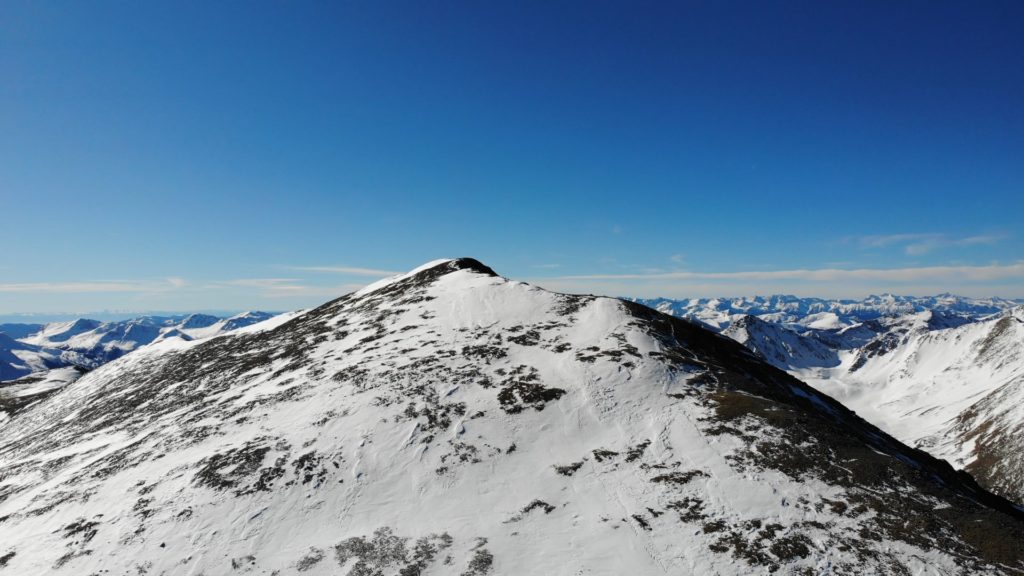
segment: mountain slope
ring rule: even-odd
[[[26,337],[36,333],[45,327],[43,324],[38,324],[4,323],[0,323],[0,333],[5,334],[11,338],[18,339]]]
[[[1009,574],[1024,571],[1024,514],[926,453],[903,446],[835,402],[764,362],[733,341],[637,304],[606,298],[565,296],[501,278],[477,261],[438,261],[290,318],[204,341],[169,339],[101,367],[55,395],[19,413],[0,428],[0,563],[13,573],[280,574],[621,574],[882,573]]]
[[[1021,384],[1024,372],[1024,335],[1017,325],[1024,316],[1024,307],[1013,308],[1014,301],[999,299],[980,300],[947,295],[924,298],[888,296],[855,301],[836,301],[778,296],[751,299],[659,300],[652,302],[663,310],[726,327],[719,330],[777,366],[835,397],[900,440],[925,449],[973,473],[986,488],[1018,502],[1024,501],[1024,399]],[[760,313],[756,316],[736,314],[739,309]]]
[[[840,361],[837,352],[817,339],[799,334],[780,325],[762,320],[754,316],[743,316],[731,323],[721,334],[742,344],[776,367],[786,370],[813,367],[830,367],[838,365]]]
[[[44,325],[41,330],[21,339],[25,343],[78,353],[78,365],[95,367],[118,358],[131,351],[164,338],[174,336],[191,339],[198,339],[210,337],[267,320],[274,315],[263,312],[246,312],[227,318],[203,314],[170,317],[156,316],[143,316],[127,320],[106,322],[84,319]]]
[[[975,474],[989,488],[1019,502],[1024,502],[1024,390],[1024,307],[1018,307],[996,318],[947,329],[931,330],[921,326],[921,320],[902,323],[918,327],[906,330],[873,353],[863,348],[835,369],[796,372],[820,389],[834,395],[904,441],[921,447]]]
[[[18,341],[0,332],[0,382],[16,379],[34,372],[38,372],[65,365],[61,360],[59,351]]]

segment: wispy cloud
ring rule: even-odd
[[[326,286],[318,285],[308,285],[295,278],[245,278],[213,282],[212,287],[234,287],[249,288],[257,290],[260,296],[272,298],[291,297],[337,297],[361,288],[363,284],[353,283]]]
[[[975,266],[946,266],[887,268],[836,268],[769,270],[750,270],[723,272],[678,271],[567,275],[533,278],[528,281],[561,292],[648,297],[668,297],[673,298],[730,296],[780,293],[832,297],[862,297],[872,293],[895,292],[910,294],[934,294],[947,291],[966,295],[1024,297],[1024,260],[1012,263]]]
[[[185,285],[185,281],[179,278],[169,278],[162,281],[93,281],[59,282],[9,283],[0,284],[0,292],[11,293],[115,293],[138,292],[162,292],[181,288]]]
[[[177,277],[171,277],[163,280],[117,281],[26,282],[22,283],[0,283],[0,293],[25,294],[97,294],[108,293],[150,295],[188,291],[201,293],[214,291],[219,292],[232,289],[254,291],[261,296],[274,298],[291,296],[312,297],[322,297],[338,296],[362,288],[362,283],[350,283],[334,285],[309,285],[296,278],[247,278],[193,282]]]
[[[958,237],[939,233],[904,233],[900,234],[872,235],[848,238],[864,249],[877,249],[893,247],[901,247],[904,253],[910,256],[921,256],[943,248],[963,247],[981,245],[993,245],[1007,238],[1006,234],[982,234]]]
[[[854,269],[827,268],[819,269],[801,269],[766,271],[709,272],[680,271],[657,273],[576,275],[555,277],[560,280],[678,280],[699,281],[720,280],[743,281],[771,281],[784,280],[810,282],[879,281],[902,282],[951,279],[975,281],[989,281],[1013,278],[1024,278],[1024,260],[1013,264],[977,266],[941,266],[883,269],[866,268]]]
[[[244,278],[219,281],[214,282],[215,285],[230,286],[235,286],[264,288],[293,285],[300,281],[294,278]]]
[[[557,269],[561,267],[561,264],[553,263],[547,263],[545,264],[538,264],[533,266],[534,268],[545,269]]]
[[[377,269],[347,266],[288,266],[287,269],[298,271],[344,274],[359,276],[374,277],[385,277],[399,274],[402,272]]]

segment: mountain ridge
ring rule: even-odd
[[[834,317],[835,322],[820,324],[820,314],[808,306],[786,303],[792,310],[783,314],[775,307],[758,316],[728,313],[724,317],[720,300],[710,299],[711,309],[700,309],[687,300],[674,307],[661,302],[661,308],[697,321],[710,318],[717,321],[703,324],[740,342],[776,366],[830,394],[908,444],[919,446],[975,474],[987,488],[1019,502],[1024,498],[1024,411],[1015,408],[1024,402],[1016,393],[1024,375],[1024,332],[1016,329],[1024,316],[1024,306],[1001,300],[999,312],[988,314],[988,300],[979,304],[966,298],[942,295],[914,302],[923,306],[939,300],[951,304],[943,309],[870,310],[871,319]],[[879,298],[890,303],[899,297]]]
[[[384,574],[660,573],[674,571],[731,574],[774,571],[849,574],[941,567],[951,573],[1010,574],[1024,570],[1024,529],[1019,508],[977,486],[969,476],[886,435],[831,399],[765,362],[732,340],[634,303],[610,298],[563,295],[502,278],[475,260],[456,259],[386,280],[267,327],[193,343],[172,339],[106,364],[0,426],[0,459],[8,463],[0,489],[0,533],[12,568],[70,574],[103,568],[159,574],[177,571]]]

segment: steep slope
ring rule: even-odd
[[[242,328],[265,321],[275,316],[275,314],[258,311],[247,311],[225,319],[217,327],[217,333],[224,333]],[[192,337],[201,337],[200,335],[192,334]]]
[[[1024,413],[1019,376],[1024,370],[1024,341],[1009,318],[1021,318],[1021,307],[1012,308],[1014,301],[999,299],[978,300],[948,295],[924,298],[885,296],[850,302],[775,296],[766,298],[654,301],[661,309],[688,318],[710,320],[709,326],[725,326],[719,332],[740,342],[774,365],[834,396],[900,440],[922,448],[972,472],[986,488],[1019,502],[1024,502]],[[989,339],[1000,353],[977,356],[978,343],[992,333],[998,336]],[[760,313],[756,316],[736,314],[739,309]]]
[[[103,323],[99,321],[85,318],[81,318],[71,321],[45,324],[40,331],[22,339],[28,343],[39,345],[54,345],[58,343],[65,342],[75,337],[86,333],[90,333],[100,327]]]
[[[0,382],[17,379],[35,372],[44,371],[67,364],[61,360],[61,351],[45,348],[18,341],[0,332]]]
[[[13,573],[282,574],[614,574],[889,573],[1008,574],[1024,571],[1024,514],[944,463],[900,444],[830,399],[764,362],[740,345],[692,324],[619,299],[559,295],[499,277],[477,261],[465,259],[432,263],[405,275],[383,281],[295,317],[203,341],[167,340],[105,365],[50,398],[19,413],[0,428],[0,563]]]
[[[0,424],[18,412],[24,410],[29,406],[57,392],[80,377],[84,370],[74,366],[66,366],[47,370],[43,372],[36,372],[16,379],[0,382]]]
[[[990,489],[1019,502],[1024,502],[1024,398],[1024,307],[1018,307],[996,318],[953,328],[932,330],[924,326],[923,318],[907,319],[900,325],[905,330],[899,338],[874,340],[880,344],[873,351],[866,347],[847,357],[843,364],[830,370],[810,370],[794,372],[819,388],[835,396],[903,441],[916,445],[971,472]]]
[[[831,367],[840,364],[838,353],[820,341],[797,333],[778,324],[765,321],[753,316],[743,316],[729,325],[722,334],[742,344],[776,367],[785,370],[814,367]]]
[[[925,336],[928,332],[958,327],[970,323],[966,318],[941,311],[926,310],[921,312],[883,318],[870,322],[870,326],[875,330],[876,335],[857,349],[849,368],[851,372],[859,370],[872,359],[883,356],[908,344],[915,338]]]

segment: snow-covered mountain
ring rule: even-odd
[[[3,333],[0,333],[0,382],[16,379],[35,372],[44,372],[50,369],[66,365],[61,359],[61,351],[54,349],[49,349],[16,340]]]
[[[787,370],[799,368],[837,366],[840,362],[838,352],[818,339],[800,334],[781,325],[765,321],[750,315],[737,318],[721,333],[749,348],[774,366]]]
[[[676,300],[660,298],[656,299],[636,299],[635,301],[675,316],[697,320],[718,329],[724,329],[737,318],[748,315],[772,322],[819,330],[840,329],[884,317],[900,316],[928,311],[975,320],[996,314],[1024,303],[1024,301],[997,298],[977,299],[945,294],[927,297],[917,297],[882,294],[859,300],[808,298],[780,295],[732,298],[700,298]]]
[[[873,349],[869,346],[847,353],[839,366],[826,369],[793,371],[800,377],[832,395],[899,438],[969,471],[991,490],[1024,503],[1024,307],[1017,307],[991,319],[950,328],[931,329],[919,322],[901,335],[873,341],[884,344]]]
[[[203,314],[170,317],[144,316],[122,321],[102,322],[85,319],[44,325],[39,332],[20,338],[25,343],[57,349],[78,352],[94,367],[110,361],[140,347],[169,336],[174,336],[186,339],[201,339],[266,320],[273,315],[265,312],[247,312],[227,318]]]
[[[16,379],[0,382],[0,424],[34,403],[38,402],[78,379],[86,370],[73,366],[64,366],[30,374]]]
[[[45,324],[32,324],[26,323],[22,324],[16,323],[0,323],[0,333],[14,339],[18,339],[27,337],[38,332],[44,328]]]
[[[386,575],[583,574],[1012,574],[1024,571],[1024,512],[924,452],[909,448],[730,339],[642,306],[617,299],[561,295],[500,277],[475,260],[437,261],[304,312],[205,340],[166,339],[107,364],[0,424],[0,565],[15,574],[315,574]]]
[[[226,318],[197,314],[168,317],[144,316],[123,321],[103,322],[84,318],[71,321],[46,324],[0,324],[0,382],[58,367],[75,366],[86,369],[92,369],[140,347],[168,338],[180,338],[186,340],[206,338],[267,320],[274,315],[266,312],[247,312]]]
[[[146,316],[124,321],[106,323],[88,319],[39,325],[21,324],[0,324],[0,420],[69,384],[86,372],[136,349],[170,339],[187,341],[212,337],[265,321],[274,315],[262,312],[246,312],[227,318],[198,314],[169,317]]]
[[[782,297],[728,300],[718,299],[648,302],[662,309],[723,328],[721,333],[742,343],[774,365],[828,393],[902,441],[925,449],[974,474],[987,488],[1019,502],[1024,502],[1024,355],[1024,330],[1020,328],[1024,307],[1002,299],[979,300],[945,295],[927,298],[873,297],[857,303]],[[760,314],[756,316],[736,314],[741,308]],[[836,315],[830,322],[822,322],[822,313]]]

